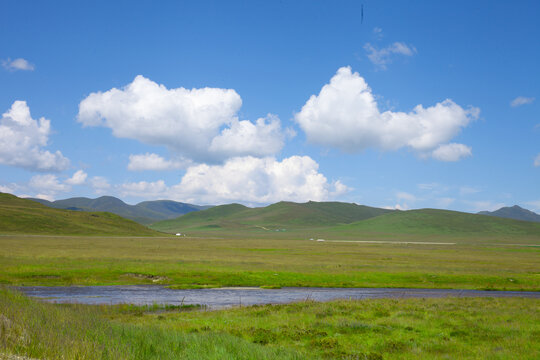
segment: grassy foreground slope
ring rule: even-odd
[[[230,231],[234,230],[265,231],[305,229],[305,228],[334,226],[340,224],[346,224],[392,212],[391,210],[370,207],[351,203],[331,202],[310,202],[305,203],[279,202],[266,207],[250,208],[237,204],[224,205],[194,213],[190,213],[174,219],[155,223],[151,227],[157,230],[168,232],[173,232],[195,230],[223,230]]]
[[[539,307],[540,301],[536,299],[504,298],[499,299],[477,298],[344,300],[325,303],[306,301],[285,305],[254,306],[217,311],[188,311],[182,307],[120,305],[116,306],[55,305],[40,302],[0,288],[0,355],[14,354],[43,359],[296,359],[538,359],[540,347],[537,337],[540,330]]]
[[[42,303],[17,293],[0,288],[0,359],[63,359],[67,360],[122,359],[221,359],[301,359],[294,351],[285,350],[278,347],[264,347],[228,334],[213,332],[197,334],[189,334],[149,325],[138,326],[110,321],[106,317],[114,314],[129,313],[140,316],[146,311],[153,311],[152,307],[140,307],[124,306],[110,307],[104,306],[98,307],[78,305],[57,305]],[[8,355],[20,355],[25,357],[12,356]],[[162,311],[158,306],[155,310]]]
[[[85,212],[55,209],[43,205],[31,200],[22,199],[8,193],[0,193],[0,234],[29,234],[52,235],[96,235],[151,236],[160,234],[139,224],[111,213],[103,212]]]

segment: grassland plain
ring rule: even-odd
[[[461,244],[451,245],[401,244],[338,242],[318,242],[306,240],[274,239],[210,239],[179,237],[138,237],[34,236],[10,235],[0,237],[0,283],[17,285],[89,285],[159,283],[184,288],[235,286],[259,286],[388,287],[448,288],[539,291],[540,287],[539,264],[540,248],[528,246]]]
[[[322,359],[494,359],[537,359],[540,354],[538,337],[540,333],[539,300],[515,298],[471,298],[372,300],[342,300],[323,303],[308,301],[284,305],[271,305],[247,307],[216,311],[190,311],[181,307],[152,306],[140,307],[126,305],[110,306],[60,305],[41,303],[14,292],[0,288],[0,353],[21,355],[42,359]]]

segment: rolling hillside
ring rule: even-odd
[[[152,225],[153,229],[172,233],[189,229],[208,230],[215,229],[240,230],[245,229],[285,230],[318,227],[325,227],[351,223],[357,221],[367,219],[391,212],[391,210],[376,208],[349,203],[333,202],[310,202],[304,203],[282,202],[259,208],[250,208],[237,204],[223,205],[195,213],[187,214],[175,219],[159,222]]]
[[[52,202],[41,199],[29,199],[53,208],[84,211],[105,211],[110,212],[131,220],[147,225],[158,221],[177,217],[190,212],[202,210],[209,208],[208,206],[201,206],[167,200],[147,201],[134,205],[130,205],[117,198],[110,196],[103,196],[96,199],[92,199],[83,197],[71,198]]]
[[[505,236],[518,238],[522,236],[527,237],[537,237],[540,241],[540,224],[529,222],[453,211],[432,209],[421,209],[419,210],[400,211],[334,228],[334,230],[344,233],[353,233],[364,234],[375,233],[398,234],[457,236],[465,235],[470,236]]]
[[[486,211],[479,212],[478,214],[512,219],[526,221],[540,222],[540,215],[516,205],[511,207],[503,207],[497,210],[492,212]]]
[[[80,235],[155,236],[160,234],[137,223],[108,212],[88,212],[64,210],[51,208],[30,200],[22,199],[10,194],[0,193],[0,234],[37,234],[60,235]]]
[[[172,233],[179,232],[199,236],[236,237],[292,238],[314,238],[360,240],[402,241],[454,241],[471,243],[484,242],[540,244],[540,223],[529,222],[446,210],[427,209],[403,211],[393,211],[346,203],[332,202],[310,202],[301,204],[289,202],[280,202],[266,207],[258,208],[250,208],[237,204],[217,206],[208,210],[190,213],[175,219],[159,222],[152,225],[153,229]]]

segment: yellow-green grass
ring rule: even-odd
[[[327,287],[396,287],[513,290],[540,290],[540,248],[527,246],[463,244],[450,245],[380,244],[341,242],[318,242],[306,240],[252,239],[209,239],[181,237],[157,238],[129,237],[67,237],[14,235],[0,237],[0,282],[15,285],[90,285],[155,283],[187,288],[231,286],[258,286],[275,287],[296,286]]]
[[[147,324],[141,326],[111,322],[105,316],[128,314],[132,316],[141,316],[145,310],[162,310],[158,307],[140,308],[122,306],[110,307],[103,306],[99,307],[78,305],[57,305],[41,303],[11,291],[0,289],[0,358],[10,355],[19,355],[36,359],[63,359],[67,360],[104,359],[217,359],[301,359],[294,351],[285,350],[278,347],[265,347],[234,336],[229,334],[216,332],[200,334],[188,334]]]
[[[137,316],[128,313],[108,315],[118,321],[144,325],[158,326],[165,331],[169,330],[200,334],[226,333],[271,348],[286,347],[300,352],[304,358],[373,359],[538,359],[540,355],[540,300],[513,298],[444,298],[440,299],[386,299],[351,301],[345,300],[320,303],[309,301],[284,305],[267,305],[208,312],[166,313]]]
[[[71,235],[104,235],[151,236],[163,236],[164,234],[159,233],[135,222],[107,212],[88,212],[53,209],[33,201],[19,198],[10,194],[0,193],[0,235],[7,234],[30,234]]]

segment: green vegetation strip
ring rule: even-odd
[[[469,359],[487,358],[500,359],[537,359],[540,355],[540,300],[515,298],[466,298],[334,301],[326,303],[308,301],[285,305],[256,306],[217,311],[195,311],[181,307],[150,306],[140,307],[128,305],[111,306],[57,305],[38,302],[11,291],[0,289],[0,353],[13,354],[42,359],[308,359],[446,359],[450,358]]]
[[[102,285],[127,284],[160,284],[183,288],[235,286],[256,286],[273,287],[296,286],[327,287],[393,287],[448,288],[540,291],[539,260],[540,249],[535,247],[464,245],[367,244],[363,243],[321,243],[304,240],[203,239],[177,238],[105,237],[0,236],[0,283],[16,285]]]

